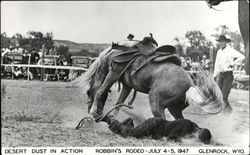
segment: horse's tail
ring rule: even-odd
[[[201,108],[203,110],[208,113],[214,114],[219,113],[222,109],[224,105],[223,97],[220,89],[214,80],[213,77],[204,71],[199,71],[194,78],[194,86],[190,87],[186,93],[186,101],[189,103],[191,103],[197,107]]]
[[[98,58],[91,64],[86,72],[75,81],[79,84],[80,90],[86,92],[92,88],[94,80],[94,77],[98,71],[99,71],[103,64],[103,62],[105,59],[106,54],[110,51],[111,48],[109,47],[99,54]]]

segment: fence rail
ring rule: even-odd
[[[81,70],[85,71],[88,69],[86,68],[81,67],[67,66],[61,66],[45,65],[35,65],[19,64],[1,64],[1,66],[7,66],[14,67],[14,66],[18,67],[22,67],[37,68],[42,68],[57,69],[62,69],[77,70]]]

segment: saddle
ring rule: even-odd
[[[114,63],[127,63],[126,67],[123,70],[120,75],[121,76],[125,71],[134,61],[138,56],[140,56],[144,57],[143,60],[134,71],[132,71],[131,75],[133,75],[138,71],[144,66],[150,62],[160,63],[163,62],[168,62],[173,63],[179,66],[181,66],[181,62],[178,56],[177,56],[175,47],[174,47],[170,45],[165,45],[158,48],[146,55],[142,54],[142,48],[138,48],[138,46],[130,47],[128,47],[120,46],[116,44],[112,49],[116,49],[117,51],[112,55],[112,59]]]
[[[181,61],[177,55],[175,47],[174,47],[170,45],[166,45],[162,46],[156,49],[151,55],[151,57],[153,57],[152,61],[155,62],[161,62],[165,61],[173,63],[179,66],[181,66]]]

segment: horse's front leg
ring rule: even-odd
[[[114,73],[116,72],[110,71],[106,77],[102,85],[95,95],[93,104],[90,110],[90,116],[95,120],[99,118],[102,113],[103,109],[107,96],[109,90],[112,86],[117,80],[119,78],[119,74]]]
[[[120,95],[115,105],[123,104],[130,93],[132,89],[132,88],[125,85],[123,85]],[[115,118],[117,116],[120,109],[121,108],[117,108],[117,110],[116,108],[113,114]]]

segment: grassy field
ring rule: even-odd
[[[47,82],[35,81],[13,80],[2,80],[1,86],[6,85],[5,94],[1,104],[1,113],[2,147],[45,146],[77,147],[86,146],[206,146],[193,139],[184,139],[180,142],[165,141],[167,139],[155,140],[149,138],[145,139],[124,138],[114,134],[110,131],[105,123],[101,123],[95,124],[91,127],[84,127],[78,130],[75,129],[76,125],[83,117],[87,116],[86,96],[81,93],[78,86],[71,82]],[[208,128],[212,131],[213,139],[211,146],[223,145],[228,146],[248,146],[249,142],[249,92],[247,91],[233,89],[230,95],[230,101],[234,111],[230,114],[226,114],[208,115],[197,109],[191,106],[184,110],[184,117],[197,123],[199,126]],[[152,116],[148,102],[147,95],[139,93],[134,103],[134,109],[130,110],[125,109],[119,113],[118,120],[123,120],[128,117],[135,118],[135,125]],[[113,87],[106,104],[105,110],[111,109],[118,96],[117,88]],[[173,120],[173,118],[166,109],[166,116],[168,120]],[[4,92],[0,92],[2,97]]]

